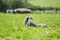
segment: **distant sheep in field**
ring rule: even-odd
[[[30,13],[32,11],[30,9],[24,8],[17,8],[19,9],[15,9],[15,13]]]
[[[13,13],[13,9],[9,9],[5,12],[10,13],[12,14]]]

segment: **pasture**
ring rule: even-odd
[[[33,5],[43,7],[60,7],[60,0],[28,0],[30,1],[27,1]]]
[[[38,12],[32,12],[34,13],[26,14],[10,14],[0,13],[0,40],[60,40],[60,14],[41,14]],[[31,16],[37,24],[42,23],[44,23],[48,25],[48,27],[44,28],[46,27],[29,27],[31,26],[27,27],[23,25],[24,18],[27,16]],[[53,27],[53,25],[56,25],[56,27]]]

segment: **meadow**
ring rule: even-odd
[[[60,7],[60,0],[28,0],[30,1],[27,1],[33,5],[43,7]]]
[[[51,13],[53,14],[47,14],[49,13],[42,14],[38,12],[33,12],[35,13],[25,14],[12,14],[0,13],[0,40],[60,40],[60,14],[56,13],[55,14]],[[31,16],[37,24],[42,23],[43,25],[43,23],[48,25],[48,27],[35,27],[31,26],[33,27],[29,26],[27,27],[23,24],[24,18],[27,16]],[[53,26],[54,24],[55,26],[56,27]]]

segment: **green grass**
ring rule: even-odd
[[[28,2],[36,6],[45,7],[60,7],[60,0],[29,0]]]
[[[32,14],[4,14],[0,13],[0,40],[60,40],[60,14],[41,14],[36,12],[35,14],[35,12]],[[23,25],[23,21],[26,16],[31,16],[37,24],[42,23],[48,24],[49,26],[45,28],[41,27],[32,27],[28,26],[30,27],[26,27]],[[51,26],[54,25],[55,23],[56,27]]]

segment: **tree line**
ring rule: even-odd
[[[0,12],[4,11],[2,12],[4,12],[8,9],[22,8],[22,7],[25,8],[23,7],[27,8],[26,7],[28,8],[33,6],[27,2],[29,1],[27,0],[0,0]]]

